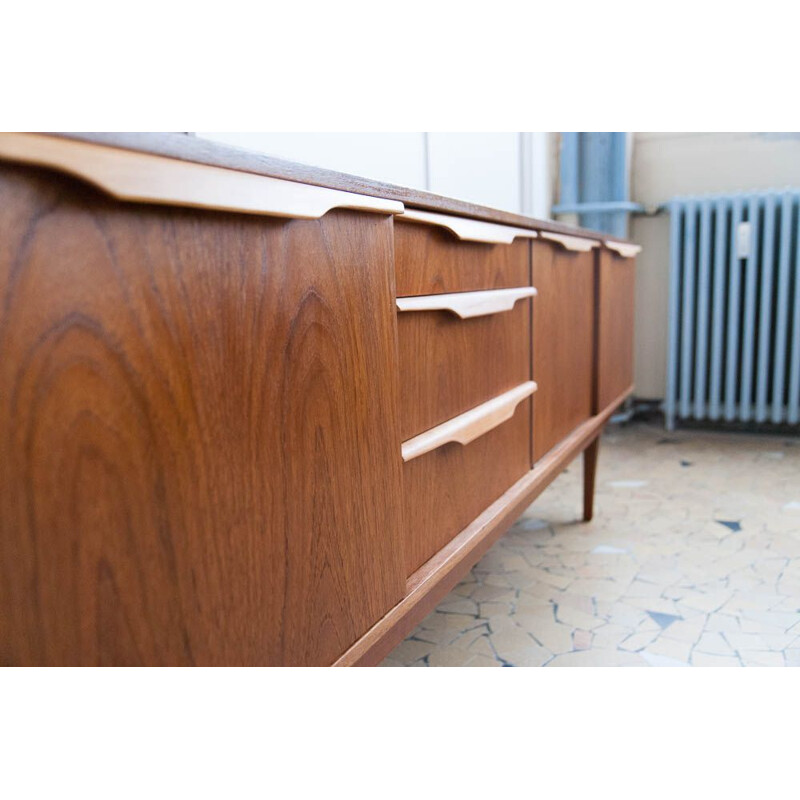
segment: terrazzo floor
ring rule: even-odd
[[[471,572],[384,662],[381,666],[715,666],[800,666],[800,438],[687,430],[666,434],[661,424],[637,422],[609,429],[601,443],[594,521],[580,524],[582,471],[579,458],[537,500]]]

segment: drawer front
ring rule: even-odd
[[[533,377],[539,386],[534,401],[534,459],[538,459],[592,415],[593,399],[593,356],[595,251],[566,249],[561,243],[540,241],[532,243],[533,280],[539,294],[534,302],[533,325]]]
[[[530,284],[530,270],[528,237],[536,235],[526,231],[509,243],[493,243],[462,239],[450,229],[439,224],[423,224],[397,219],[395,223],[395,253],[397,292],[398,297],[526,286]]]
[[[530,469],[531,400],[527,397],[516,405],[513,416],[465,445],[455,442],[447,443],[404,462],[405,547],[407,572],[409,576],[440,550]]]
[[[635,268],[635,259],[605,250],[600,254],[598,320],[598,370],[597,411],[601,411],[631,388],[633,383],[633,359]]]
[[[531,379],[531,298],[521,296],[509,310],[464,319],[451,311],[442,309],[400,311],[398,318],[401,413],[401,430],[404,441]],[[464,293],[465,299],[492,293]]]

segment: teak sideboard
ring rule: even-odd
[[[599,234],[252,154],[177,134],[2,134],[0,146],[0,663],[6,665],[368,665],[378,663],[453,586],[571,460],[584,453],[584,518],[591,519],[599,434],[612,413],[631,391],[635,245]]]

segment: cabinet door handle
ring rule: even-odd
[[[514,415],[517,405],[536,391],[537,384],[531,380],[466,412],[412,438],[403,443],[401,447],[403,461],[407,462],[451,442],[466,445],[508,420]]]
[[[582,252],[588,252],[599,246],[599,242],[597,241],[580,237],[554,233],[548,232],[541,232],[540,236],[545,239],[558,243],[564,248],[571,251]]]
[[[624,258],[631,258],[636,256],[642,250],[641,246],[631,243],[620,242],[607,240],[604,243],[607,248],[615,252]]]
[[[402,312],[417,311],[449,311],[462,319],[491,315],[511,310],[519,299],[536,296],[537,290],[533,287],[521,287],[519,288],[431,295],[397,298],[397,309]]]
[[[335,207],[389,214],[402,213],[404,206],[399,202],[233,170],[118,148],[36,134],[11,134],[0,134],[0,159],[45,166],[73,175],[95,185],[117,199],[149,203],[202,208],[290,218],[317,219]]]
[[[406,208],[402,214],[397,216],[397,220],[402,221],[439,226],[447,229],[462,241],[496,244],[511,244],[517,238],[537,238],[538,235],[536,231],[466,218],[416,210]]]

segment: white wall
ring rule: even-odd
[[[513,133],[430,133],[428,137],[429,147],[429,190],[437,194],[453,197],[496,208],[514,211],[521,211],[521,162],[520,135]]]
[[[236,133],[198,132],[198,136],[265,153],[274,156],[372,179],[419,189],[426,189],[426,155],[425,134],[421,133]]]
[[[631,174],[633,200],[651,208],[679,195],[800,186],[800,136],[796,134],[722,133],[635,133],[633,139]],[[644,247],[637,266],[637,299],[635,384],[637,397],[664,398],[666,386],[669,274],[669,219],[665,213],[654,216],[633,216],[631,238]]]
[[[548,219],[552,200],[550,169],[551,155],[549,134],[510,133],[240,133],[198,132],[198,136],[259,151],[270,155],[408,187],[428,190],[438,194],[504,210]]]

